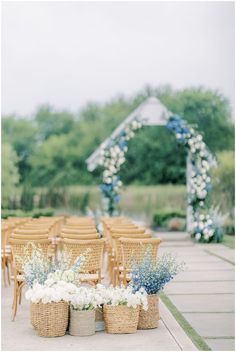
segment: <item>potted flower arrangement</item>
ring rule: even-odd
[[[147,310],[141,309],[139,314],[138,329],[150,329],[158,327],[159,313],[159,300],[158,293],[164,288],[165,284],[172,280],[177,273],[183,270],[183,263],[177,263],[176,259],[169,253],[163,254],[160,258],[154,259],[152,256],[152,252],[150,248],[148,248],[144,256],[143,260],[139,263],[135,263],[132,268],[130,285],[134,292],[138,292],[142,287],[147,292],[148,308]]]
[[[112,287],[107,288],[106,293],[104,308],[104,316],[106,331],[109,333],[119,334],[130,333],[135,333],[137,330],[139,316],[139,312],[141,305],[145,311],[147,309],[147,296],[144,289],[137,290],[134,294],[132,287]]]
[[[68,325],[69,311],[69,303],[71,296],[76,292],[77,286],[72,283],[68,283],[62,280],[52,283],[51,284],[51,280],[46,280],[45,284],[34,283],[33,287],[28,289],[26,293],[26,299],[30,300],[34,307],[32,311],[33,316],[32,318],[35,327],[39,336],[49,337],[64,336]]]
[[[76,289],[76,293],[72,295],[70,303],[70,317],[69,334],[77,336],[86,336],[95,334],[95,312],[96,308],[102,304],[101,299],[100,301],[100,296],[96,294],[96,289],[93,287],[86,287],[82,286]]]
[[[23,273],[25,281],[28,287],[28,291],[26,293],[26,297],[30,302],[30,312],[31,322],[38,332],[39,336],[61,336],[65,333],[68,323],[69,306],[68,303],[72,294],[79,283],[79,271],[85,260],[84,255],[79,256],[76,260],[73,266],[70,266],[70,254],[64,251],[59,260],[56,260],[45,255],[41,249],[33,243],[29,243],[26,247],[24,256],[21,260]]]

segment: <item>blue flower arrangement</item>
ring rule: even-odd
[[[170,253],[165,253],[160,257],[155,260],[152,256],[152,252],[151,248],[148,248],[144,256],[142,261],[139,263],[135,263],[132,268],[130,285],[132,286],[134,292],[135,292],[142,288],[146,291],[148,295],[156,294],[162,290],[166,284],[172,280],[178,273],[184,269],[184,262],[178,263],[176,260]]]
[[[57,273],[59,277],[63,278],[63,274],[69,271],[74,273],[74,274],[78,273],[85,260],[85,255],[80,255],[72,266],[70,264],[71,260],[71,256],[69,252],[65,251],[61,254],[60,260],[56,260],[54,256],[46,255],[42,250],[39,244],[35,245],[33,242],[29,242],[24,249],[24,256],[16,258],[22,263],[23,274],[28,288],[32,288],[35,283],[44,284],[48,278],[50,274]],[[86,255],[88,251],[84,254]]]

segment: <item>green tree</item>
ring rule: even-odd
[[[234,212],[235,202],[235,181],[234,183],[235,177],[235,158],[234,151],[224,151],[217,154],[218,163],[217,167],[213,171],[213,200],[216,205],[220,205],[221,209],[226,212],[230,208],[232,217]]]
[[[24,118],[20,118],[16,116],[7,116],[2,119],[2,131],[3,141],[11,144],[18,156],[17,163],[19,170],[20,176],[20,180],[24,181],[29,173],[30,169],[30,166],[28,161],[30,156],[34,153],[36,145],[36,133],[37,131],[33,120],[28,119]]]
[[[66,111],[54,111],[52,107],[48,105],[44,105],[39,108],[35,116],[35,120],[37,128],[37,135],[40,141],[47,140],[50,136],[55,135],[67,134],[73,130],[75,123],[75,117],[70,113]]]
[[[19,174],[17,166],[18,158],[15,152],[10,144],[4,143],[3,142],[2,149],[2,183],[1,181],[2,189],[2,207],[6,208],[9,204],[9,200],[10,198],[15,196],[16,188],[18,184],[19,180]]]

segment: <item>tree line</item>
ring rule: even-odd
[[[120,95],[103,104],[94,102],[88,104],[76,114],[66,111],[58,111],[48,104],[39,107],[33,117],[2,116],[2,139],[3,143],[2,162],[2,185],[5,190],[5,194],[10,192],[15,185],[30,185],[34,187],[43,186],[53,188],[79,184],[97,184],[101,182],[101,169],[97,169],[92,173],[88,172],[85,161],[89,156],[127,115],[149,96],[156,96],[171,111],[180,115],[201,132],[205,141],[212,153],[234,149],[234,127],[231,117],[230,105],[227,99],[219,92],[200,88],[191,88],[180,90],[175,90],[168,86],[162,87],[147,87],[131,97]],[[150,185],[171,183],[178,184],[185,184],[185,151],[178,146],[175,138],[165,127],[157,126],[148,126],[140,130],[135,138],[130,142],[127,154],[127,161],[122,168],[121,175],[124,184],[137,184]]]

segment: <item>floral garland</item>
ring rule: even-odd
[[[208,242],[213,240],[215,230],[209,214],[202,214],[202,210],[206,207],[207,198],[212,187],[211,182],[211,178],[209,174],[210,166],[210,154],[208,151],[201,135],[192,128],[188,126],[186,122],[180,116],[171,116],[167,124],[167,128],[175,133],[177,141],[184,146],[188,151],[190,156],[191,170],[190,188],[188,191],[188,203],[192,208],[193,218],[194,220],[192,224],[191,234],[197,241]]]
[[[120,200],[119,191],[122,186],[122,182],[117,174],[119,173],[121,166],[125,161],[125,154],[128,150],[128,141],[135,136],[135,131],[142,127],[143,123],[140,119],[136,118],[130,123],[126,124],[124,128],[115,139],[110,140],[108,145],[101,152],[101,156],[100,163],[105,169],[103,173],[103,182],[101,186],[101,190],[103,194],[104,198],[105,208],[109,215],[113,216],[116,209],[116,205]]]

